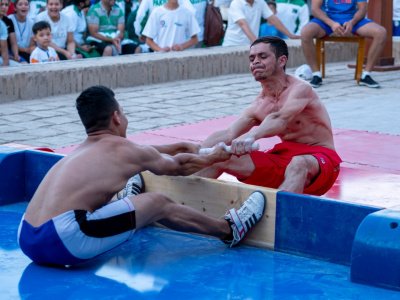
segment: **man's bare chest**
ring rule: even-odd
[[[259,101],[255,107],[254,112],[257,118],[262,121],[265,117],[272,113],[278,112],[282,107],[282,103],[279,102],[281,101],[268,99],[268,100],[263,99],[262,101]]]

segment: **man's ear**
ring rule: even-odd
[[[121,124],[121,120],[120,115],[118,111],[114,111],[112,117],[112,121],[115,125],[119,126]]]
[[[282,67],[284,67],[287,63],[288,58],[284,55],[281,55],[278,59],[279,65]]]

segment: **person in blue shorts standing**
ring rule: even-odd
[[[302,48],[307,62],[310,66],[313,72],[313,77],[310,83],[315,89],[322,84],[322,77],[317,64],[316,56],[316,52],[313,39],[331,35],[338,36],[347,36],[356,35],[371,38],[372,42],[369,48],[366,64],[359,84],[365,86],[373,88],[380,88],[379,83],[372,79],[370,73],[375,63],[384,47],[386,39],[386,29],[366,17],[367,11],[367,0],[312,0],[312,15],[315,17],[302,29],[301,34]]]

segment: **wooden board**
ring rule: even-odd
[[[263,192],[267,199],[267,207],[263,218],[252,231],[245,240],[244,243],[260,247],[274,249],[275,233],[276,199],[277,190],[239,183],[219,180],[202,178],[197,176],[182,177],[180,176],[157,176],[149,172],[143,172],[144,177],[146,192],[158,192],[163,194],[180,204],[186,205],[203,212],[210,216],[218,218],[223,216],[227,210],[233,207],[239,208],[241,204],[252,192],[257,190]]]

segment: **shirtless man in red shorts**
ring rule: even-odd
[[[285,73],[285,69],[288,58],[288,49],[286,44],[282,39],[275,37],[262,37],[253,42],[250,48],[250,69],[256,81],[261,83],[262,91],[251,105],[243,111],[239,118],[225,130],[214,133],[205,140],[202,147],[210,147],[222,141],[231,146],[231,152],[240,156],[232,156],[229,160],[216,164],[197,173],[197,175],[206,177],[217,178],[224,172],[234,175],[241,181],[245,183],[280,189],[292,192],[319,195],[326,193],[334,183],[339,173],[341,160],[335,151],[331,123],[326,109],[310,85],[305,82]],[[250,152],[252,144],[259,139],[277,136],[283,141],[267,152],[258,151]]]

